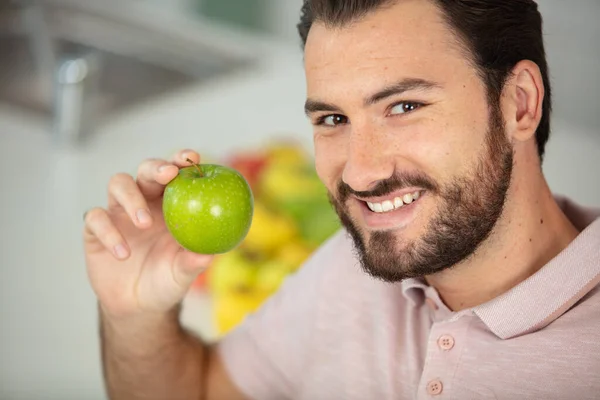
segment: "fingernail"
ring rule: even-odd
[[[159,173],[160,173],[164,172],[167,168],[171,166],[170,164],[166,164],[161,166],[158,168]]]
[[[144,209],[141,209],[136,212],[136,215],[139,223],[143,224],[150,223],[151,221],[151,217],[148,211]]]
[[[195,156],[195,152],[191,150],[187,150],[182,153],[182,159],[186,161],[190,160]]]
[[[121,259],[126,258],[128,254],[126,249],[124,245],[122,244],[118,244],[120,245],[115,246],[114,251],[116,256]]]
[[[191,151],[190,149],[186,149],[181,152],[181,156],[183,159],[187,159],[186,158],[190,156],[188,155],[192,152]]]

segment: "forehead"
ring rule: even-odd
[[[305,68],[309,92],[326,82],[355,82],[359,78],[362,87],[369,87],[369,81],[376,81],[378,85],[390,83],[404,77],[420,78],[443,81],[445,76],[458,78],[462,74],[470,74],[474,73],[464,51],[453,32],[445,22],[442,13],[431,1],[421,0],[402,0],[389,7],[384,7],[357,21],[339,28],[332,28],[317,21],[311,28],[305,48]]]

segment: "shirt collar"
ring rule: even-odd
[[[600,283],[600,209],[582,208],[565,197],[555,196],[558,204],[572,222],[581,232],[570,245],[536,273],[507,292],[484,304],[474,307],[471,311],[480,318],[495,335],[502,339],[507,339],[535,331],[543,328],[558,318]],[[423,279],[409,279],[402,282],[402,293],[413,305],[418,306],[423,303],[428,286]]]
[[[425,299],[425,290],[429,287],[423,278],[411,278],[405,280],[401,282],[402,293],[409,301],[413,306],[418,306],[422,305]]]

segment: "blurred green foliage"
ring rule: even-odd
[[[200,0],[198,3],[198,10],[203,16],[217,20],[223,23],[254,31],[263,32],[267,30],[268,9],[270,2],[269,0]]]

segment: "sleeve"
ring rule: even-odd
[[[334,259],[336,235],[316,252],[297,273],[287,278],[279,290],[265,302],[257,312],[249,315],[242,323],[219,342],[217,348],[231,379],[245,395],[252,399],[266,400],[275,399],[280,400],[293,398],[299,388],[299,383],[306,365],[306,357],[313,353],[312,344],[324,287],[324,275]]]

